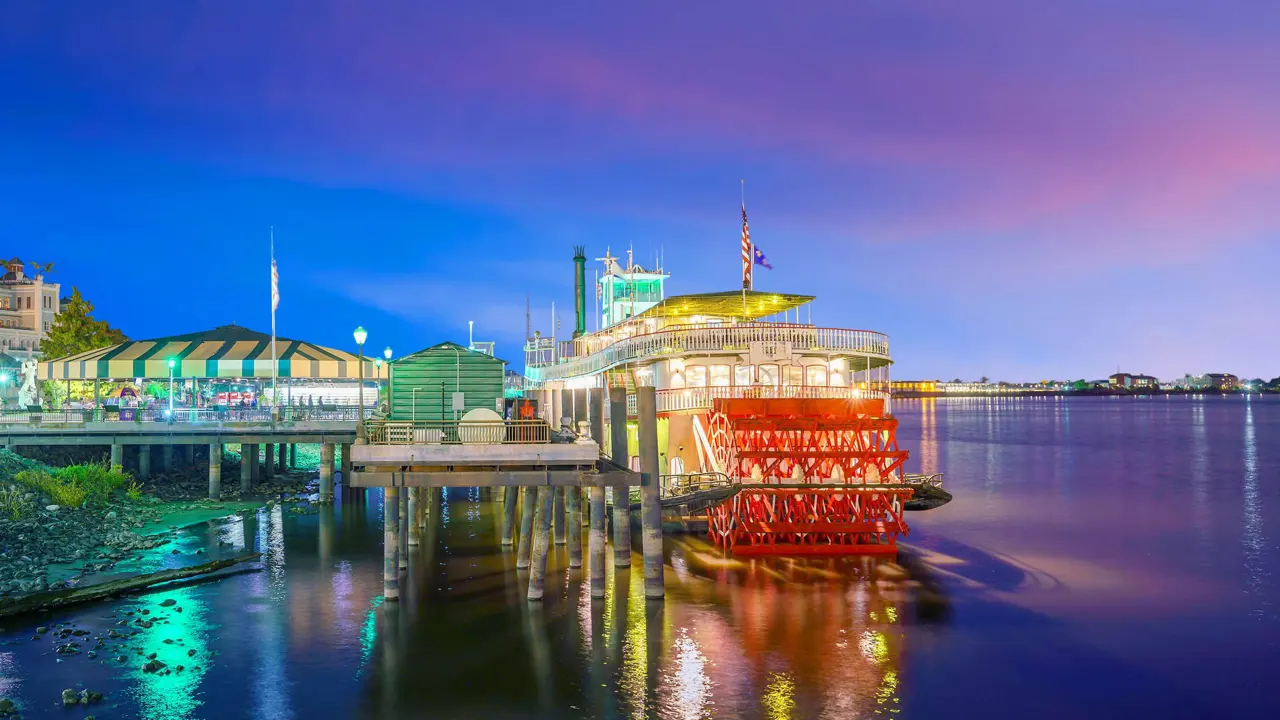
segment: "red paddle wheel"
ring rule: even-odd
[[[833,554],[894,552],[897,538],[908,533],[902,510],[915,491],[897,482],[908,453],[896,447],[896,418],[885,416],[883,400],[787,399],[733,399],[717,399],[708,423],[708,439],[716,458],[724,463],[725,473],[744,485],[738,494],[707,510],[711,540],[737,554]]]

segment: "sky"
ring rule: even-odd
[[[572,326],[572,247],[585,244],[590,258],[633,250],[643,265],[662,254],[672,294],[737,288],[742,180],[753,239],[775,267],[757,272],[757,289],[816,295],[815,324],[880,330],[890,336],[897,379],[1034,380],[1103,377],[1119,369],[1169,378],[1210,371],[1268,378],[1280,375],[1280,281],[1280,3],[1171,0],[828,1],[463,3],[333,0],[138,2],[0,0],[0,255],[56,264],[50,279],[79,288],[104,318],[137,340],[234,323],[269,332],[269,229],[273,227],[281,285],[278,334],[353,350],[352,328],[364,325],[372,348],[407,353],[445,340],[492,339],[499,356],[520,365],[527,297],[536,329],[549,331],[552,302]]]

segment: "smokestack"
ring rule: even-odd
[[[573,337],[577,338],[582,336],[586,333],[585,276],[585,267],[586,259],[584,246],[574,246],[575,254],[573,260],[575,268],[575,318],[576,322]]]

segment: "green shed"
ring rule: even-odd
[[[502,414],[504,370],[506,362],[491,355],[464,347],[452,342],[445,342],[397,359],[390,363],[390,419],[402,421],[415,420],[451,420],[472,409],[485,408]],[[462,412],[454,413],[454,392],[462,392]]]

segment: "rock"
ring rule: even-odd
[[[127,661],[127,657],[123,655],[119,655],[117,656],[116,656],[115,660],[122,663]]]
[[[118,515],[116,511],[111,511],[106,514],[106,519],[111,520],[117,519]]]
[[[148,660],[153,660],[157,658],[157,653],[152,653],[146,656]]]
[[[39,626],[41,627],[37,627],[35,632],[38,634],[42,634],[48,632],[49,628],[45,626]]]
[[[8,715],[18,712],[15,703],[11,700],[7,698],[0,698],[0,715]]]
[[[163,601],[160,604],[161,607],[168,607],[172,606],[176,604],[176,600],[171,598]]]
[[[79,697],[73,689],[64,689],[62,692],[62,702],[64,706],[70,706],[79,704]]]
[[[197,653],[198,652],[194,649],[190,649],[187,653],[189,657],[194,657]]]
[[[95,692],[85,689],[80,692],[79,699],[80,704],[93,704],[99,702],[104,698],[103,694]]]
[[[177,672],[181,672],[185,669],[183,665],[180,664],[175,666],[175,671]]]
[[[163,662],[153,659],[147,662],[142,668],[144,672],[153,673],[163,670],[166,666]]]
[[[46,506],[45,510],[52,512],[57,512],[60,508],[60,506],[55,504],[51,504]]]
[[[88,658],[92,659],[97,657],[97,652],[95,651],[89,651],[86,653]]]

